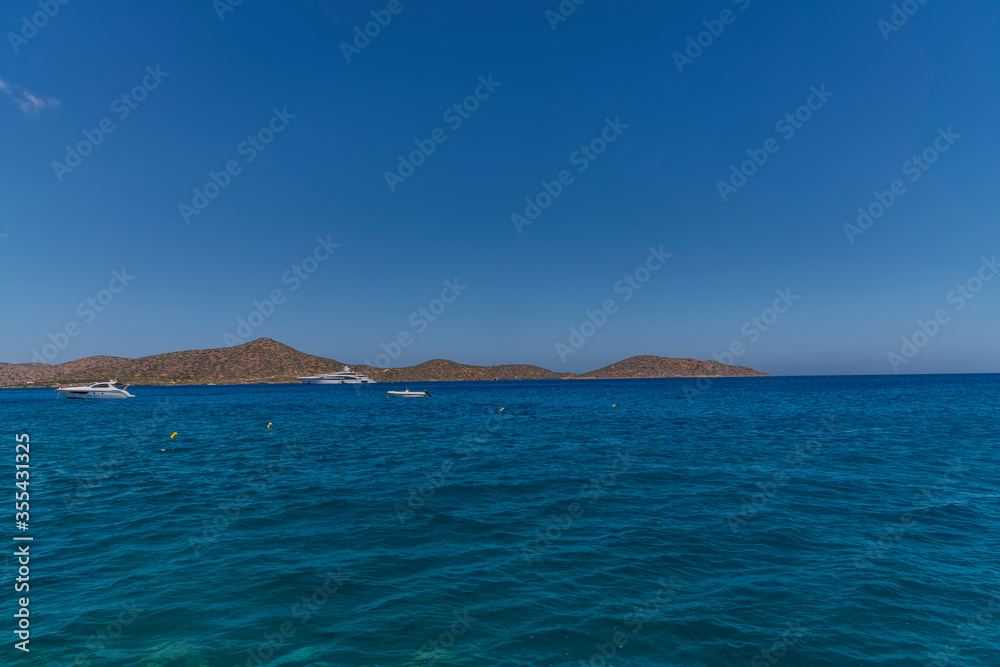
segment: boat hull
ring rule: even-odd
[[[414,392],[406,391],[402,392],[396,391],[387,391],[387,397],[396,398],[418,398],[427,397],[431,395],[424,392]]]
[[[80,391],[57,389],[57,392],[69,399],[97,399],[112,400],[133,398],[133,395],[121,392],[95,391]]]

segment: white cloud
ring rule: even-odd
[[[50,97],[41,98],[35,95],[30,91],[18,85],[8,83],[0,78],[0,91],[13,101],[23,113],[35,113],[44,108],[51,108],[59,106],[59,101]]]

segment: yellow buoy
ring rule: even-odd
[[[500,412],[503,412],[504,410],[504,408],[500,408]]]
[[[273,424],[269,422],[267,426],[268,429],[270,429],[272,425]]]
[[[175,432],[169,437],[172,439],[179,433]]]
[[[616,407],[616,403],[615,405],[614,403],[612,407]]]

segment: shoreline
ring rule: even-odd
[[[757,378],[775,377],[769,374],[759,375],[708,375],[627,377],[591,378],[584,377],[501,379],[484,379],[480,380],[458,379],[429,379],[421,380],[377,381],[369,384],[410,384],[422,382],[537,382],[560,381],[601,381],[624,380],[685,379]],[[247,381],[249,382],[227,383],[173,382],[149,384],[120,382],[121,386],[138,387],[203,387],[212,386],[229,387],[263,385],[302,385],[306,387],[305,383],[290,381]],[[0,390],[11,389],[56,389],[62,386],[66,386],[66,382],[49,385],[10,385],[0,386]],[[349,384],[344,386],[366,386],[366,384]],[[341,385],[315,385],[319,386],[343,386]]]
[[[327,373],[346,364],[336,360],[307,354],[269,338],[260,338],[250,342],[230,347],[172,352],[135,359],[98,355],[52,365],[35,363],[19,364],[0,363],[0,388],[54,387],[102,381],[113,376],[124,383],[131,379],[133,384],[152,383],[145,386],[173,386],[217,384],[278,384],[295,383],[302,376]],[[756,369],[709,360],[636,355],[594,370],[577,373],[556,371],[532,364],[500,364],[485,366],[466,364],[440,358],[409,366],[387,367],[356,364],[354,370],[378,382],[404,382],[593,379],[648,379],[668,377],[751,377],[768,376]]]

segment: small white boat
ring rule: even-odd
[[[432,395],[426,391],[412,391],[408,390],[402,391],[387,391],[387,397],[405,398],[426,397],[431,397]]]
[[[375,381],[365,375],[360,373],[352,372],[348,366],[344,366],[344,370],[336,373],[302,377],[296,378],[301,382],[307,384],[364,384],[375,383]]]
[[[127,384],[123,389],[116,386],[116,379],[112,381],[93,383],[87,385],[75,386],[66,386],[57,388],[56,391],[67,398],[78,399],[124,399],[135,397],[127,391]]]

